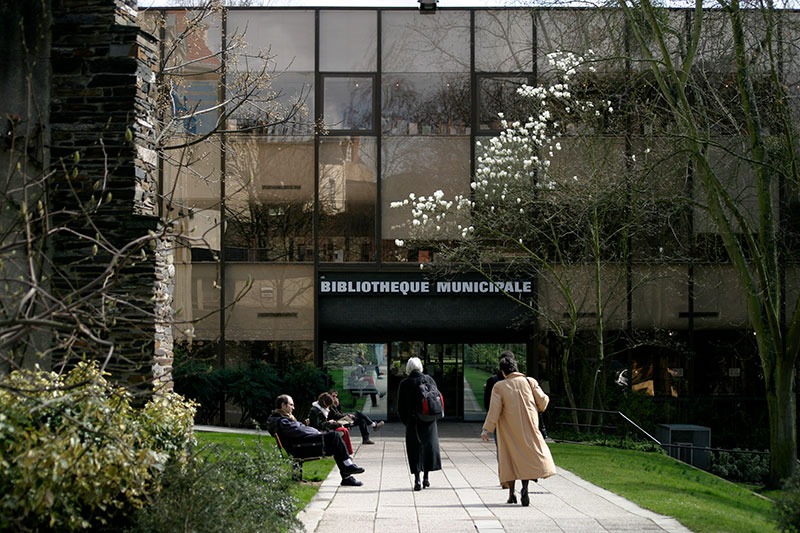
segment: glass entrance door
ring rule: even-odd
[[[389,413],[392,417],[396,416],[396,392],[401,380],[406,377],[406,365],[409,357],[419,357],[423,364],[424,372],[434,378],[444,398],[445,412],[446,418],[457,418],[463,415],[462,395],[463,391],[463,373],[462,369],[463,355],[463,344],[431,344],[418,341],[391,342],[391,349],[387,384],[389,393]]]
[[[424,364],[425,372],[434,378],[444,399],[445,413],[446,418],[460,418],[463,414],[463,372],[462,368],[463,356],[463,344],[426,344]]]

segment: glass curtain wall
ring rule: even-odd
[[[314,319],[313,292],[314,136],[314,10],[232,10],[227,13],[227,41],[236,48],[227,55],[227,95],[233,112],[228,124],[225,149],[225,304],[231,306],[226,312],[226,362],[228,366],[260,360],[284,364],[293,361],[313,361]]]
[[[176,48],[164,66],[182,75],[169,87],[167,116],[172,128],[163,168],[163,211],[177,222],[181,236],[176,255],[175,308],[179,310],[178,344],[214,343],[224,332],[232,361],[294,359],[311,360],[314,348],[314,266],[400,264],[430,261],[431,251],[396,246],[411,236],[410,209],[389,206],[410,196],[469,194],[474,147],[470,138],[497,134],[498,115],[522,112],[515,91],[522,83],[545,83],[554,78],[546,55],[557,50],[593,51],[597,57],[625,58],[624,26],[616,13],[600,10],[447,10],[436,16],[420,16],[416,10],[334,9],[234,9],[207,20],[197,38]],[[643,214],[630,239],[631,266],[626,272],[607,268],[608,286],[629,275],[628,302],[615,300],[611,328],[657,329],[643,345],[659,346],[657,355],[635,352],[625,364],[633,384],[650,394],[681,395],[694,388],[691,365],[707,369],[713,362],[686,359],[714,340],[701,331],[747,330],[743,308],[722,289],[735,285],[730,267],[712,265],[726,260],[713,226],[703,211],[669,202],[703,196],[679,158],[670,157],[668,144],[642,140],[655,131],[668,129],[660,116],[646,123],[634,110],[626,139],[615,124],[590,146],[575,138],[561,139],[564,149],[554,157],[554,176],[567,179],[576,174],[567,168],[599,168],[606,177],[636,176],[644,153],[649,153],[658,208]],[[380,417],[390,413],[378,385],[397,369],[385,367],[416,351],[427,355],[429,347],[394,338],[385,345],[362,343],[327,345],[321,357],[326,367],[340,374],[335,385],[345,391],[360,352],[372,367]],[[756,212],[750,171],[723,153],[741,150],[735,132],[723,132],[711,161],[731,194],[740,199],[745,212]],[[600,61],[589,81],[607,88],[628,80],[622,60]],[[723,60],[728,37],[704,40],[699,54],[719,67],[719,81],[730,73]],[[166,44],[190,25],[192,11],[164,10]],[[735,380],[752,371],[727,359],[725,379],[735,379],[717,390],[742,389]],[[472,382],[465,381],[462,400],[465,416],[477,416],[477,398]],[[457,354],[466,369],[487,369],[467,346]],[[447,241],[461,236],[454,226],[430,229],[429,238]],[[563,315],[558,299],[542,280],[541,300]],[[225,100],[231,116],[221,125],[217,106]],[[371,395],[355,398],[359,407],[372,408]],[[221,332],[218,311],[231,304]],[[200,139],[219,125],[228,133]],[[158,32],[159,23],[148,14],[146,23]],[[223,42],[238,47],[222,55]],[[793,283],[795,268],[787,270],[787,284]],[[740,335],[730,335],[731,342],[743,342]],[[577,281],[590,277],[576,270]],[[701,263],[689,269],[688,259]]]
[[[376,258],[377,150],[376,86],[377,82],[377,14],[375,10],[322,11],[320,15],[319,71],[321,110],[323,133],[319,139],[318,194],[319,232],[319,261],[326,263],[374,262]]]
[[[392,202],[404,201],[413,193],[416,197],[431,196],[439,189],[450,199],[457,194],[468,195],[470,190],[470,155],[469,140],[471,132],[470,51],[470,14],[465,11],[448,11],[446,16],[421,16],[415,11],[387,11],[382,13],[381,53],[382,57],[380,126],[382,134],[381,161],[381,222],[382,260],[387,263],[406,262],[425,262],[431,259],[429,251],[399,248],[394,241],[410,238],[411,232],[411,208],[390,208]],[[442,240],[456,239],[460,234],[452,225],[449,229],[432,227],[430,238]]]
[[[199,13],[185,10],[163,11],[164,53],[161,65],[175,74],[169,87],[169,106],[164,109],[164,140],[165,144],[162,180],[162,212],[174,222],[181,237],[175,250],[175,308],[179,310],[176,317],[178,327],[173,328],[178,353],[199,343],[217,339],[219,335],[220,273],[217,262],[221,248],[220,154],[222,149],[218,135],[201,138],[214,131],[219,115],[216,109],[218,102],[218,88],[221,84],[221,18],[217,15],[206,16],[202,21],[202,31],[196,31],[192,47],[181,41],[180,35],[198,25]],[[160,31],[162,22],[155,13],[149,20],[156,35]]]

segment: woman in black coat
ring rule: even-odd
[[[408,360],[406,368],[407,377],[400,382],[397,400],[397,412],[405,427],[405,434],[406,448],[410,469],[415,478],[414,490],[417,491],[430,486],[429,477],[429,472],[441,470],[441,459],[438,435],[437,424],[435,420],[431,422],[421,421],[417,416],[417,406],[422,404],[422,395],[419,389],[419,384],[424,380],[434,381],[432,378],[422,373],[422,364],[419,358],[413,357]],[[420,472],[424,473],[421,484],[420,480]]]

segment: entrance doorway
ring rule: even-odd
[[[389,378],[387,383],[389,400],[389,415],[393,418],[397,416],[396,405],[396,394],[400,381],[407,377],[406,365],[410,357],[419,357],[423,364],[423,371],[435,380],[444,400],[446,418],[454,419],[463,416],[462,400],[463,386],[463,344],[453,344],[426,343],[421,341],[398,341],[391,343],[391,348],[389,356]]]
[[[526,372],[526,345],[509,343],[464,344],[454,343],[434,343],[422,341],[392,341],[384,343],[323,343],[323,359],[325,368],[334,380],[334,388],[338,389],[343,408],[347,411],[360,410],[375,420],[397,419],[397,392],[400,381],[406,377],[406,365],[409,357],[418,357],[422,361],[424,372],[434,378],[444,398],[445,418],[469,421],[483,420],[486,414],[484,388],[485,381],[495,370],[501,351],[510,350],[516,354],[521,371]]]

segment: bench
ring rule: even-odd
[[[293,470],[292,479],[296,481],[301,481],[303,474],[303,464],[306,462],[322,459],[322,456],[315,456],[302,458],[298,458],[291,455],[282,444],[279,436],[277,432],[271,434],[275,438],[276,445],[281,455],[285,455],[293,464]]]

